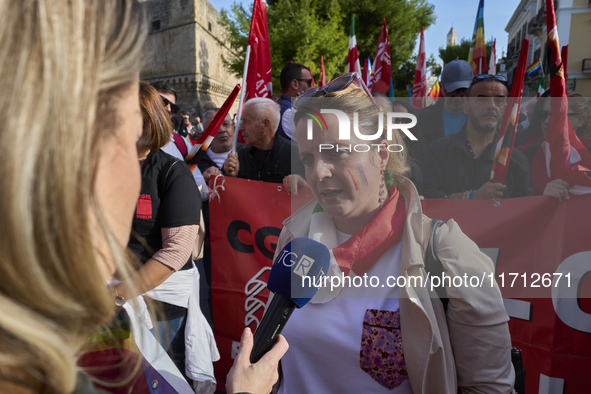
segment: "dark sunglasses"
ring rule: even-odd
[[[307,83],[308,86],[311,86],[312,82],[312,79],[295,79],[298,81],[302,82],[302,81]]]
[[[362,79],[360,74],[356,72],[346,74],[336,78],[322,88],[315,88],[308,90],[294,99],[294,107],[298,108],[298,102],[303,102],[300,100],[310,98],[321,97],[339,91],[344,90],[352,84],[362,88],[373,105],[378,112],[380,111],[374,99]]]
[[[170,105],[171,111],[173,114],[177,114],[180,110],[180,107],[169,101],[168,99],[161,95],[162,96],[160,96],[163,102],[165,107],[166,107],[169,105]]]
[[[507,85],[507,78],[501,75],[484,74],[480,74],[473,77],[472,84],[479,82],[487,81],[491,80],[495,80],[506,85]]]

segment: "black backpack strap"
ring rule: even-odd
[[[431,277],[436,276],[442,279],[443,267],[441,262],[437,256],[434,249],[434,239],[437,228],[441,227],[445,222],[439,219],[432,219],[429,242],[425,254],[424,262],[426,272],[430,274]],[[435,289],[443,305],[445,312],[447,309],[449,299],[448,299],[446,290],[444,286],[435,287]]]

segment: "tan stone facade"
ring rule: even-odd
[[[203,104],[208,101],[213,101],[220,107],[233,88],[240,80],[228,72],[222,62],[222,56],[230,51],[223,41],[225,32],[219,21],[221,17],[215,8],[206,0],[144,0],[143,4],[146,10],[150,27],[150,33],[148,39],[149,57],[141,73],[141,78],[149,82],[163,80],[172,85],[178,94],[177,104],[186,112],[195,107],[196,115],[201,115]],[[232,115],[237,107],[237,100],[232,110]]]
[[[591,67],[591,44],[589,40],[591,36],[591,8],[588,0],[555,0],[555,10],[560,46],[569,45],[567,68],[567,89],[568,93],[575,91],[586,97],[591,97],[591,70],[584,69],[583,62],[587,59],[586,63],[587,67]],[[509,35],[507,59],[507,76],[512,80],[512,73],[516,66],[520,48],[518,43],[524,36],[530,40],[527,66],[540,57],[544,66],[546,87],[549,87],[549,77],[546,56],[545,45],[547,40],[545,4],[545,0],[521,0],[507,26],[506,30]],[[538,73],[533,79],[526,78],[524,89],[524,96],[536,96],[535,88],[542,75]]]

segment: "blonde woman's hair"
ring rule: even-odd
[[[298,109],[294,117],[294,124],[298,124],[299,121],[303,119],[306,111],[300,111],[305,107],[319,110],[321,107],[326,108],[338,109],[348,114],[353,122],[351,114],[358,112],[359,126],[359,130],[369,130],[366,134],[373,133],[379,128],[379,123],[378,112],[369,98],[363,89],[352,84],[345,89],[330,93],[319,98],[334,98],[328,102],[315,97],[298,104]],[[394,186],[403,191],[404,191],[404,182],[402,178],[408,170],[405,155],[400,153],[390,153],[386,169],[393,175],[394,181]],[[367,143],[379,143],[380,140],[386,140],[388,144],[397,144],[403,147],[403,153],[406,146],[398,130],[394,130],[392,134],[392,139],[388,140],[385,127],[385,113],[384,116],[384,131],[382,135],[375,140]]]
[[[0,0],[0,128],[0,226],[2,232],[0,246],[0,381],[16,371],[26,380],[45,387],[46,392],[70,393],[76,385],[76,354],[88,336],[114,316],[113,300],[99,269],[96,245],[98,237],[106,237],[106,247],[99,253],[115,262],[122,278],[128,277],[129,271],[125,249],[119,245],[107,227],[94,191],[97,163],[104,138],[111,136],[122,120],[114,116],[117,95],[137,79],[142,60],[142,49],[147,32],[141,7],[135,0]]]

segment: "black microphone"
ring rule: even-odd
[[[317,292],[318,288],[314,283],[318,284],[321,278],[326,275],[330,262],[330,255],[327,248],[322,244],[306,237],[298,237],[285,246],[275,261],[270,273],[267,288],[275,294],[266,311],[254,335],[254,343],[250,358],[251,363],[255,363],[266,353],[270,350],[295,308],[300,308],[309,302]]]

